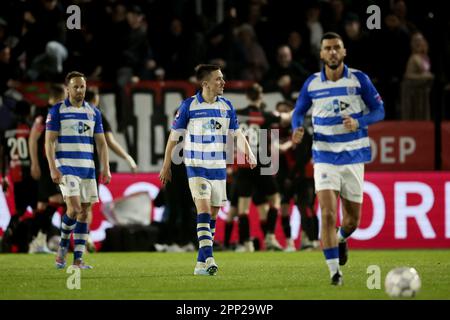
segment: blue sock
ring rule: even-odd
[[[79,259],[81,259],[85,249],[85,246],[88,235],[88,227],[86,222],[83,222],[77,221],[74,231],[74,242],[75,246],[74,251],[74,260]]]
[[[205,262],[207,258],[212,257],[212,238],[210,226],[211,217],[209,213],[201,213],[197,215],[197,234],[199,242],[199,252],[197,260],[199,262]]]
[[[338,237],[338,241],[341,242],[345,241],[351,234],[351,233],[344,232],[346,231],[341,227],[343,226],[339,227],[337,234]]]
[[[216,224],[216,220],[211,219],[210,222],[210,229],[212,237],[212,241],[214,241],[215,229]],[[205,262],[206,258],[204,257],[203,250],[199,250],[197,260],[199,262]]]
[[[71,218],[65,214],[62,219],[61,228],[61,235],[60,246],[66,248],[69,246],[70,238],[71,234],[75,227],[76,221],[76,220]]]
[[[335,273],[339,271],[339,251],[338,247],[332,247],[334,248],[323,249],[324,257],[325,255],[326,262],[329,268],[330,273],[330,277],[332,277]]]

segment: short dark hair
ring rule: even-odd
[[[221,70],[220,66],[212,64],[200,64],[195,68],[196,74],[196,78],[198,82],[202,81],[214,71],[219,70]]]
[[[338,34],[334,32],[327,32],[324,34],[323,35],[321,39],[321,45],[323,41],[323,40],[338,39],[342,41],[343,43],[343,41],[342,37]]]
[[[63,84],[55,83],[54,83],[50,85],[48,90],[49,98],[54,99],[56,99],[63,95],[65,92],[65,90]]]
[[[246,91],[246,95],[250,101],[255,101],[261,98],[263,91],[263,90],[262,86],[257,83],[254,83],[253,85],[249,87]]]
[[[86,76],[82,73],[77,71],[72,71],[68,73],[65,79],[66,86],[68,83],[69,85],[70,80],[73,78],[79,77],[84,78],[85,82],[87,80]]]

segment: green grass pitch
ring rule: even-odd
[[[350,250],[349,262],[343,267],[344,279],[344,287],[334,287],[329,284],[328,271],[321,251],[288,253],[278,252],[239,253],[227,252],[214,253],[219,267],[217,276],[193,276],[196,253],[104,253],[86,254],[85,261],[94,266],[93,270],[81,270],[80,289],[69,290],[66,285],[69,275],[65,270],[56,270],[54,266],[54,256],[46,255],[0,254],[0,299],[94,299],[207,300],[235,300],[258,299],[278,300],[317,299],[389,299],[384,290],[384,278],[390,269],[400,266],[411,266],[416,268],[422,280],[422,288],[416,299],[450,299],[450,250]],[[366,285],[369,275],[366,268],[371,265],[378,265],[381,270],[381,289],[369,290]]]

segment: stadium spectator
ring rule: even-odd
[[[371,56],[371,44],[369,40],[368,34],[364,31],[362,29],[360,20],[357,14],[353,13],[348,13],[345,19],[345,33],[343,34],[343,38],[346,45],[346,61],[356,69],[362,69],[368,72],[373,70],[369,62],[372,59],[368,59],[368,56]]]
[[[26,53],[26,57],[27,65],[30,65],[35,58],[43,52],[45,52],[47,43],[54,41],[64,45],[66,40],[66,26],[65,13],[62,6],[58,0],[37,0],[29,3],[29,6],[24,13],[25,26],[24,28],[25,32],[23,36],[24,38],[24,45]]]
[[[244,59],[242,62],[242,66],[238,75],[238,79],[247,80],[251,80],[256,82],[260,82],[267,71],[269,66],[265,53],[261,46],[258,42],[252,26],[248,24],[243,24],[236,30],[237,36],[237,44],[242,51]]]
[[[48,106],[39,109],[36,113],[33,125],[31,129],[29,141],[29,149],[31,161],[31,175],[38,185],[38,196],[37,209],[35,215],[35,226],[34,235],[37,236],[30,246],[30,251],[38,253],[43,252],[45,253],[50,251],[47,246],[47,242],[51,236],[53,214],[57,211],[59,207],[63,206],[65,212],[65,205],[59,187],[52,181],[48,164],[45,153],[45,122],[49,110],[57,103],[65,99],[65,87],[61,84],[52,84],[49,89]],[[40,235],[40,233],[44,234],[45,238]]]
[[[161,63],[165,71],[165,79],[181,79],[186,80],[192,75],[192,71],[199,62],[204,60],[206,53],[206,47],[204,41],[203,35],[196,32],[188,25],[185,25],[181,19],[177,18],[173,18],[170,23],[169,33],[165,34],[164,41],[161,45],[161,52],[159,55],[161,58]]]
[[[78,72],[70,72],[66,77],[68,98],[52,107],[48,114],[46,124],[45,149],[53,182],[59,184],[62,193],[67,206],[67,213],[62,217],[61,239],[56,258],[56,268],[65,268],[70,238],[73,230],[75,242],[73,266],[88,270],[93,267],[85,264],[82,258],[88,234],[87,218],[92,203],[98,202],[98,195],[95,177],[95,166],[93,160],[93,143],[95,139],[101,160],[102,170],[101,177],[106,185],[111,178],[109,167],[108,151],[101,120],[101,114],[99,110],[85,102],[86,82],[85,76]]]
[[[430,120],[431,118],[430,93],[434,77],[434,75],[431,71],[431,65],[428,53],[428,43],[423,34],[418,32],[413,34],[411,40],[411,54],[408,60],[404,77],[401,86],[401,99],[400,118],[403,120]]]
[[[297,62],[304,67],[307,72],[313,72],[319,69],[320,65],[319,64],[319,59],[311,53],[310,47],[309,47],[308,43],[305,43],[304,38],[300,32],[294,30],[289,33],[287,40],[287,44],[291,50],[292,54],[292,59]]]
[[[235,31],[239,24],[239,23],[235,6],[229,6],[226,11],[226,15],[223,21],[212,28],[212,29],[207,35],[207,48],[206,59],[212,63],[219,65],[227,79],[236,79],[239,71],[239,66],[237,65],[243,58],[236,44]]]
[[[385,24],[380,31],[374,35],[373,40],[374,55],[376,56],[376,59],[370,60],[373,65],[373,76],[377,81],[377,86],[386,106],[386,120],[393,120],[398,118],[397,112],[399,104],[399,99],[400,85],[405,69],[409,54],[409,44],[410,42],[408,34],[402,29],[398,17],[390,12],[384,19]]]
[[[304,82],[308,74],[304,67],[292,59],[292,53],[290,48],[286,45],[281,45],[277,51],[277,60],[276,64],[271,66],[264,78],[264,91],[275,91],[280,90],[289,99],[291,94]]]
[[[3,43],[0,43],[0,96],[4,95],[9,89],[13,89],[18,87],[20,83],[20,73],[19,69],[15,65],[13,61],[11,61],[11,48],[7,45]]]
[[[313,126],[314,130],[313,148],[315,188],[321,209],[321,231],[322,247],[329,270],[332,285],[343,285],[342,274],[339,265],[344,265],[348,258],[348,249],[346,239],[355,231],[359,224],[363,193],[364,163],[371,161],[371,152],[367,129],[368,125],[384,119],[384,109],[382,100],[369,78],[363,72],[349,68],[344,64],[345,48],[341,37],[335,33],[325,33],[322,40],[321,58],[325,65],[322,71],[309,77],[303,86],[296,104],[292,121],[294,143],[300,143],[304,134],[304,117],[307,111],[312,107]],[[343,218],[341,226],[336,234],[337,204],[338,196],[340,196],[343,212]],[[320,88],[324,94],[318,95],[314,93]],[[356,91],[355,87],[360,88],[360,92]],[[368,113],[363,113],[368,108]]]
[[[160,173],[160,180],[164,184],[171,180],[171,165],[174,160],[181,160],[178,153],[174,158],[173,151],[179,139],[180,134],[185,137],[184,156],[191,193],[197,210],[197,232],[199,243],[199,251],[196,265],[194,269],[194,275],[213,275],[217,273],[218,267],[213,257],[212,249],[216,218],[219,210],[226,200],[226,179],[227,139],[233,139],[233,134],[238,140],[238,149],[250,159],[251,166],[255,165],[256,160],[245,138],[239,129],[235,111],[230,101],[220,97],[223,93],[225,83],[220,67],[213,65],[199,65],[196,69],[197,79],[202,88],[196,95],[183,101],[175,118],[166,148],[163,166]]]
[[[418,30],[414,23],[410,21],[407,17],[407,13],[408,11],[407,6],[405,1],[401,0],[394,0],[392,6],[392,10],[393,12],[399,20],[400,26],[404,31],[410,35],[418,31]]]
[[[318,56],[320,51],[320,41],[323,34],[323,28],[322,24],[320,20],[321,10],[320,6],[318,4],[312,5],[306,10],[306,25],[309,30],[310,34],[310,45],[311,51],[314,56]]]
[[[45,52],[35,57],[31,63],[26,73],[26,77],[31,81],[45,81],[49,82],[58,81],[62,80],[63,76],[63,64],[68,56],[68,52],[64,45],[55,41],[51,41],[46,44]]]
[[[137,5],[133,5],[128,8],[126,21],[119,22],[117,25],[116,41],[111,43],[111,46],[105,54],[114,56],[109,60],[113,63],[112,67],[116,72],[115,79],[118,92],[118,99],[116,99],[118,127],[119,131],[123,131],[129,123],[129,117],[131,113],[129,111],[130,105],[125,90],[126,85],[137,82],[141,79],[146,80],[154,79],[157,64],[153,56],[153,52],[147,38],[147,33],[145,25],[145,16],[141,8]],[[103,67],[107,69],[108,65]]]

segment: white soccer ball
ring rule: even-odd
[[[398,298],[405,297],[413,297],[417,294],[421,287],[421,281],[419,276],[417,272],[414,268],[408,267],[399,267],[391,270],[387,275],[385,279],[385,289],[387,294],[391,297]]]

